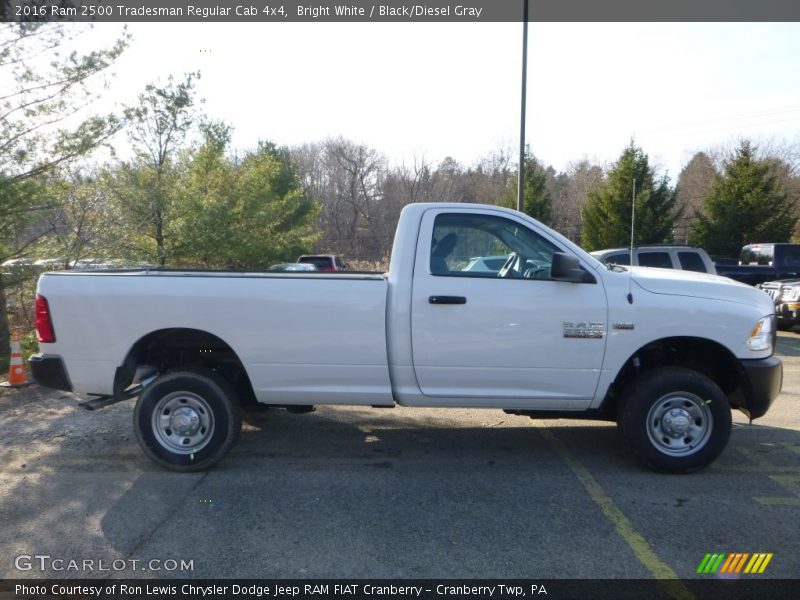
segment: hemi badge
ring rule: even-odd
[[[605,325],[601,322],[577,322],[565,321],[563,324],[563,337],[568,338],[595,339],[602,339],[605,334]]]
[[[635,328],[634,323],[630,322],[615,322],[613,323],[613,327],[614,329],[625,330],[632,330]]]

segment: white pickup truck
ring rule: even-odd
[[[41,352],[30,359],[33,376],[41,385],[98,396],[84,403],[89,409],[138,396],[134,414],[135,434],[145,453],[159,465],[179,471],[201,470],[219,461],[237,440],[243,408],[260,403],[300,410],[315,404],[494,408],[532,417],[588,418],[615,421],[642,461],[661,472],[687,472],[709,465],[725,447],[731,431],[731,407],[761,417],[781,391],[783,365],[773,355],[776,328],[773,302],[766,293],[726,278],[683,271],[603,265],[567,239],[521,213],[490,205],[411,204],[401,212],[388,274],[330,273],[251,273],[138,270],[45,273],[39,280],[35,314]],[[499,271],[464,270],[473,258],[480,256],[508,256]]]

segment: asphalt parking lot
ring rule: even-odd
[[[752,424],[735,412],[731,443],[711,468],[692,475],[660,475],[641,468],[620,441],[613,424],[533,420],[496,411],[325,407],[301,416],[274,409],[250,418],[238,445],[220,465],[205,473],[177,474],[157,468],[140,453],[131,429],[132,401],[91,413],[78,408],[70,395],[32,386],[0,395],[0,578],[158,577],[162,578],[608,578],[701,577],[695,573],[706,553],[773,553],[762,578],[792,578],[800,571],[800,334],[782,332],[778,342],[785,369],[783,392],[768,415]]]

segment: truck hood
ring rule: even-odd
[[[643,267],[629,267],[633,281],[644,290],[657,294],[683,296],[742,303],[752,306],[764,303],[766,314],[774,310],[772,300],[765,292],[726,277],[689,271]]]

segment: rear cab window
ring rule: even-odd
[[[630,265],[630,253],[619,253],[617,254],[613,254],[606,257],[603,262],[607,264],[626,265]]]
[[[774,246],[751,246],[742,250],[739,261],[741,265],[772,265],[773,260]]]
[[[638,265],[643,266],[672,269],[673,265],[669,253],[665,252],[638,252]]]
[[[706,266],[698,253],[694,252],[681,251],[677,253],[682,269],[697,272],[708,272]]]
[[[298,261],[300,263],[312,264],[319,268],[329,267],[333,266],[333,262],[330,257],[322,256],[305,256],[300,258]]]

